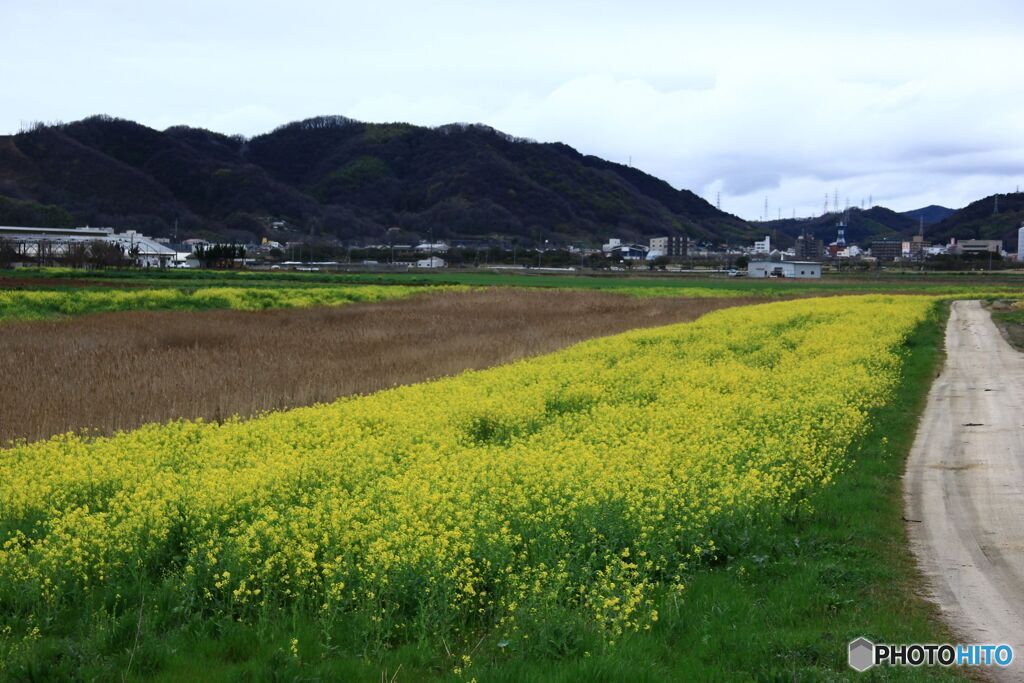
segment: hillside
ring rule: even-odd
[[[762,235],[767,234],[772,236],[774,241],[782,246],[789,246],[803,230],[828,244],[836,239],[839,220],[846,220],[845,237],[847,242],[852,244],[868,242],[878,237],[890,237],[900,234],[908,234],[916,229],[918,224],[916,219],[880,206],[876,206],[869,209],[850,208],[846,213],[828,213],[818,217],[808,218],[786,219],[754,223]]]
[[[930,205],[918,209],[902,212],[902,215],[907,216],[917,221],[923,218],[924,225],[927,226],[937,223],[943,220],[956,212],[957,210],[937,205]]]
[[[566,145],[517,139],[482,125],[453,124],[432,129],[404,124],[367,124],[340,117],[320,117],[290,124],[248,140],[183,126],[159,131],[122,119],[95,117],[68,124],[43,126],[12,136],[0,136],[0,223],[47,225],[87,224],[139,229],[154,235],[197,234],[248,240],[268,233],[269,222],[282,220],[301,233],[351,239],[381,240],[390,226],[423,237],[501,237],[596,243],[614,235],[633,240],[682,232],[697,238],[747,241],[757,234],[745,221],[717,210],[699,197],[631,167],[584,155]]]
[[[951,236],[960,239],[978,238],[983,239],[1001,239],[1006,250],[1014,253],[1017,249],[1017,230],[1024,222],[1024,193],[1008,193],[989,196],[974,202],[927,229],[926,233],[932,241],[948,241]]]

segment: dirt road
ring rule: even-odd
[[[1008,345],[978,301],[954,302],[946,333],[947,361],[930,390],[927,404],[907,466],[904,483],[910,543],[945,619],[962,642],[1008,643],[1014,646],[1015,660],[1010,669],[986,671],[995,679],[1024,680],[1024,355]]]

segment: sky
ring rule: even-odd
[[[384,2],[242,1],[0,0],[0,134],[14,133],[31,121],[70,121],[100,113],[128,118],[159,129],[182,123],[250,137],[292,120],[335,113],[370,122],[402,121],[432,126],[453,122],[480,122],[519,137],[568,143],[580,151],[640,168],[747,219],[819,215],[827,194],[844,207],[877,204],[903,211],[934,203],[957,208],[976,199],[1024,185],[1024,4],[1018,0],[809,2],[569,1]]]

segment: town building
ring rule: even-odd
[[[649,256],[663,256],[673,260],[684,258],[688,255],[688,241],[686,235],[675,235],[673,236],[658,237],[650,239],[649,252]]]
[[[614,248],[618,247],[622,245],[621,239],[617,238],[610,238],[608,242],[602,245],[602,252],[606,254],[610,254]]]
[[[798,237],[794,249],[795,258],[799,260],[814,260],[822,258],[824,251],[824,246],[822,240],[815,239],[813,235],[803,231]]]
[[[1003,240],[973,239],[966,240],[960,240],[955,243],[955,249],[950,249],[950,253],[965,254],[991,253],[998,254],[1002,253]]]
[[[904,243],[902,240],[888,239],[880,239],[872,241],[870,249],[872,256],[880,261],[890,261],[902,259],[904,251]]]
[[[615,239],[618,244],[611,247],[610,251],[606,252],[609,257],[619,257],[625,261],[637,261],[645,259],[649,250],[648,246],[637,244],[624,244]]]
[[[754,242],[753,253],[756,255],[767,255],[771,253],[771,243],[770,236],[766,235],[763,240],[758,240]]]
[[[0,240],[13,244],[17,253],[28,261],[44,258],[61,259],[77,246],[85,246],[97,242],[117,245],[126,256],[142,267],[168,267],[178,263],[177,251],[133,230],[117,233],[110,227],[52,228],[0,226]]]
[[[748,276],[758,278],[774,277],[803,279],[812,278],[820,278],[822,273],[822,264],[817,262],[803,261],[774,261],[758,260],[748,262]]]

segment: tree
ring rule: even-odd
[[[0,268],[10,268],[17,258],[17,251],[13,243],[8,240],[0,239]]]
[[[650,270],[665,270],[666,266],[670,263],[669,257],[661,255],[655,258],[648,263]]]
[[[229,244],[215,244],[207,246],[201,245],[196,249],[195,254],[204,267],[219,268],[232,268],[236,259],[245,257],[245,250],[243,245]]]

